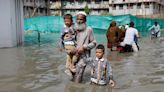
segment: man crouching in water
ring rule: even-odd
[[[82,82],[83,74],[83,73],[85,69],[86,65],[84,60],[86,60],[83,58],[87,58],[90,57],[90,53],[91,49],[92,49],[96,46],[96,42],[95,38],[93,34],[93,29],[90,27],[86,25],[86,13],[84,12],[78,12],[76,16],[76,22],[74,26],[74,30],[76,31],[76,37],[77,45],[76,49],[71,51],[72,54],[75,54],[77,51],[80,55],[78,62],[76,64],[76,71],[73,75],[73,81],[77,83],[78,83]]]

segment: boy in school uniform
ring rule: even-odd
[[[96,47],[96,57],[92,58],[92,57],[86,59],[86,63],[88,63],[91,67],[91,79],[90,77],[91,83],[93,83],[99,85],[105,85],[109,84],[112,88],[113,87],[115,86],[115,83],[113,79],[112,69],[111,65],[109,61],[103,57],[105,52],[105,48],[104,45],[100,44]]]

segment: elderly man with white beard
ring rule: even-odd
[[[76,16],[76,22],[74,26],[74,30],[75,30],[77,34],[76,35],[77,46],[76,50],[71,51],[72,55],[73,54],[76,52],[78,52],[80,56],[80,57],[76,65],[76,71],[74,75],[73,73],[73,81],[77,83],[78,83],[82,82],[83,74],[84,71],[86,66],[85,58],[86,58],[90,57],[90,53],[91,49],[92,49],[96,46],[96,42],[95,38],[93,34],[93,29],[90,27],[86,25],[86,13],[84,12],[78,12]]]

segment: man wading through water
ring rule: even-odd
[[[90,27],[86,25],[86,13],[84,12],[78,12],[76,16],[76,22],[74,26],[74,30],[76,31],[76,37],[77,45],[76,49],[72,50],[71,53],[74,54],[78,52],[78,53],[80,56],[78,62],[76,64],[76,71],[77,72],[73,73],[73,81],[77,83],[78,83],[82,82],[83,74],[84,71],[86,66],[85,61],[84,62],[85,58],[86,58],[90,57],[90,53],[91,49],[92,49],[96,46],[96,42],[95,38],[93,34],[93,29]]]

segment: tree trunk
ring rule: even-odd
[[[31,12],[31,17],[35,16],[37,10],[39,6],[37,6],[36,1],[37,0],[34,0],[33,5],[34,5],[33,9],[34,7],[32,14]]]

